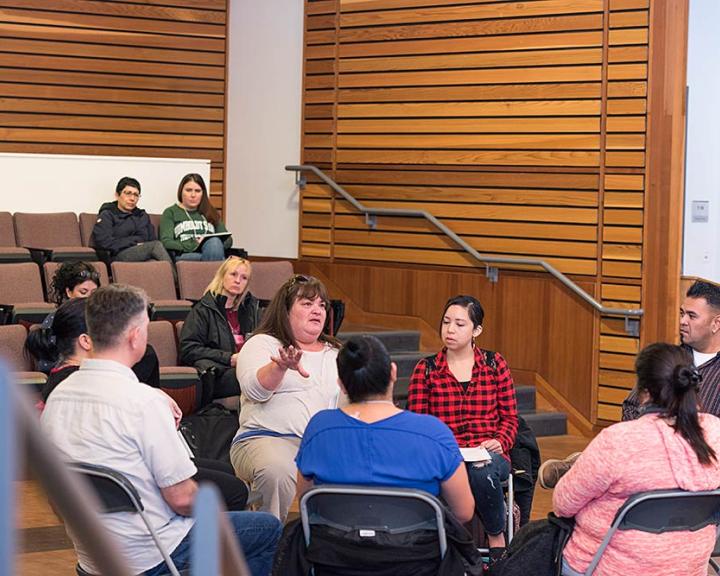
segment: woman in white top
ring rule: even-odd
[[[240,426],[230,451],[231,461],[238,477],[250,481],[263,498],[262,509],[275,515],[283,522],[295,494],[296,469],[294,460],[307,423],[316,412],[337,406],[339,392],[336,361],[339,345],[335,339],[323,333],[329,301],[324,285],[314,277],[295,275],[284,284],[275,295],[265,313],[261,324],[239,353],[236,368],[241,393]]]

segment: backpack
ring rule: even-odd
[[[534,576],[560,576],[562,569],[562,556],[564,548],[572,533],[575,524],[574,519],[556,517],[552,512],[546,519],[530,522],[517,533],[507,549],[507,557],[498,561],[493,566],[493,576],[526,576],[530,574]]]
[[[182,419],[179,430],[185,439],[196,458],[203,458],[221,461],[230,464],[230,446],[239,427],[238,415],[217,403],[211,403],[195,413]]]

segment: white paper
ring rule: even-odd
[[[463,456],[464,461],[469,462],[483,462],[491,460],[491,456],[487,449],[483,447],[477,446],[479,447],[464,448],[460,448],[461,455]]]

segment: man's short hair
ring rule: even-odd
[[[686,297],[691,298],[704,298],[709,305],[715,309],[720,310],[720,286],[707,282],[698,280],[691,285],[686,294]]]
[[[142,314],[147,314],[148,298],[144,290],[137,287],[120,284],[111,284],[94,291],[88,299],[86,307],[86,321],[88,332],[95,348],[101,350],[113,347],[119,343],[121,337],[137,317]]]

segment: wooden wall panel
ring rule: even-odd
[[[684,74],[682,39],[666,43],[676,51],[675,60],[652,46],[677,30],[667,27],[670,16],[677,16],[674,27],[688,26],[681,8],[688,0],[669,0],[654,12],[650,0],[537,0],[533,2],[466,0],[306,0],[303,160],[319,166],[367,206],[427,210],[482,253],[542,258],[576,279],[607,306],[638,308],[653,304],[650,257],[661,268],[672,247],[659,257],[647,247],[648,233],[663,235],[647,211],[668,205],[648,199],[651,181],[663,182],[667,176],[651,170],[654,164],[668,161],[666,151],[654,157],[648,125],[652,112],[652,90],[661,95],[664,79],[671,78],[675,90]],[[333,197],[329,188],[312,181],[302,193],[300,251],[303,256],[366,262],[371,271],[375,262],[476,267],[476,263],[421,219],[379,217],[373,229],[344,201]],[[584,416],[594,423],[618,418],[622,396],[632,384],[632,364],[642,339],[628,335],[621,320],[596,317],[578,363],[593,367],[580,384],[571,376],[581,369],[572,359],[542,361],[534,344],[516,350],[504,340],[523,369],[535,369]],[[545,304],[565,318],[569,310],[583,319],[589,311],[563,288],[533,276],[518,293],[542,292]],[[511,331],[523,318],[499,303],[503,298],[473,284],[503,312],[504,323],[497,332]],[[497,285],[511,294],[525,281],[503,282]],[[571,327],[569,339],[558,338],[572,347],[578,340]],[[667,63],[675,76],[657,74]],[[554,324],[545,315],[536,327]],[[665,286],[679,277],[665,274]],[[662,98],[656,98],[657,111],[662,111]],[[412,290],[402,297],[418,298]]]
[[[174,0],[165,3],[147,2],[80,0],[6,0],[0,7],[0,152],[200,158],[211,160],[211,191],[213,204],[222,209],[224,202],[226,37],[227,0]]]

